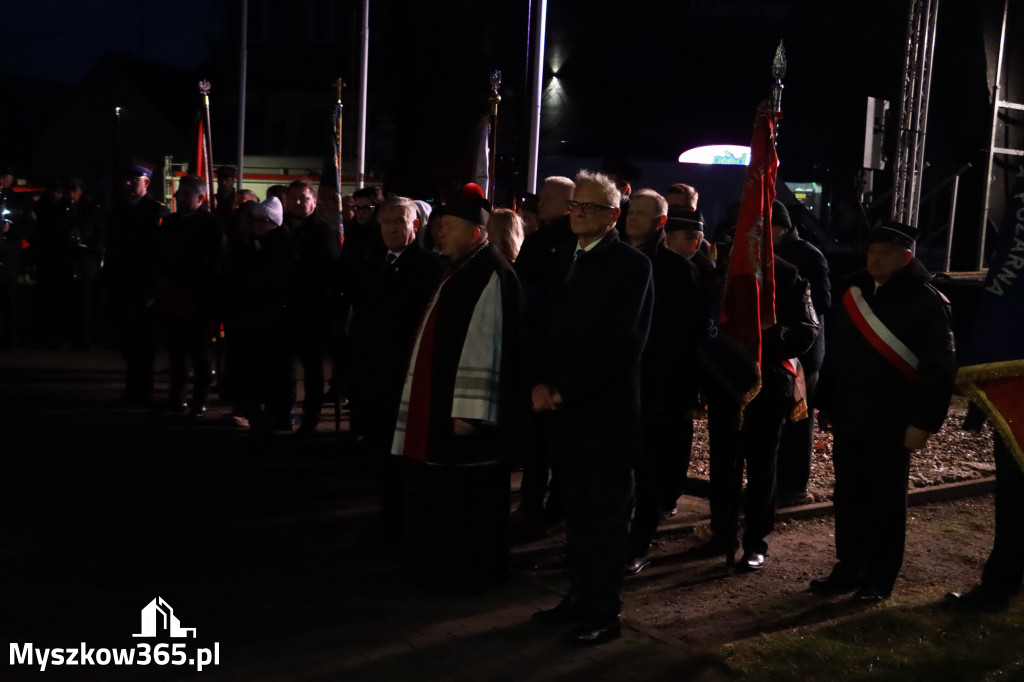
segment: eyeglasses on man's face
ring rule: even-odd
[[[354,205],[354,211],[371,211],[376,208],[376,204],[368,204],[366,205]]]
[[[600,210],[610,210],[616,207],[611,206],[602,205],[591,202],[581,202],[570,200],[566,202],[566,204],[569,211],[573,211],[579,208],[582,210],[585,215],[591,215]]]

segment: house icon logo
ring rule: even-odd
[[[158,596],[141,610],[141,633],[131,635],[136,638],[145,637],[157,637],[159,633],[168,635],[173,638],[189,637],[196,638],[196,628],[181,628],[179,619],[174,615],[173,610],[168,603]]]

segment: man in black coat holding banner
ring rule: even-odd
[[[571,229],[579,241],[556,247],[540,337],[531,365],[532,405],[535,411],[551,412],[554,463],[561,471],[567,542],[570,591],[556,607],[533,614],[536,622],[577,625],[566,636],[577,644],[596,644],[619,637],[620,592],[628,543],[628,512],[633,483],[633,470],[640,447],[640,361],[650,327],[653,303],[653,286],[650,259],[620,240],[614,228],[619,215],[619,192],[607,176],[580,171],[570,206]]]
[[[819,387],[819,408],[834,428],[836,564],[829,576],[811,581],[812,592],[839,592],[857,589],[856,600],[877,601],[889,597],[903,562],[910,452],[924,447],[929,437],[939,430],[947,414],[956,371],[949,301],[929,283],[931,276],[913,256],[917,228],[885,221],[869,235],[866,270],[856,273],[831,316],[826,355]]]

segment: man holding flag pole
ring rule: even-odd
[[[781,78],[785,65],[781,43],[772,69],[777,80],[772,106],[765,102],[758,107],[744,192],[717,322],[711,325],[705,350],[710,375],[708,385],[711,482],[711,522],[713,537],[707,549],[725,553],[727,567],[733,568],[744,467],[745,463],[748,481],[744,507],[745,525],[741,570],[758,570],[764,565],[767,548],[765,539],[774,527],[776,485],[775,478],[779,438],[786,417],[799,418],[798,364],[794,359],[811,347],[819,327],[810,299],[809,287],[792,265],[774,256],[770,234],[771,214],[778,162],[774,134],[780,111]]]

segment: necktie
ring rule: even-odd
[[[587,252],[585,249],[577,248],[574,254],[574,258],[571,264],[566,277],[566,281],[572,280],[579,268],[579,264]]]
[[[393,253],[389,252],[386,258],[386,262],[388,266],[392,266],[397,259],[397,255]]]

